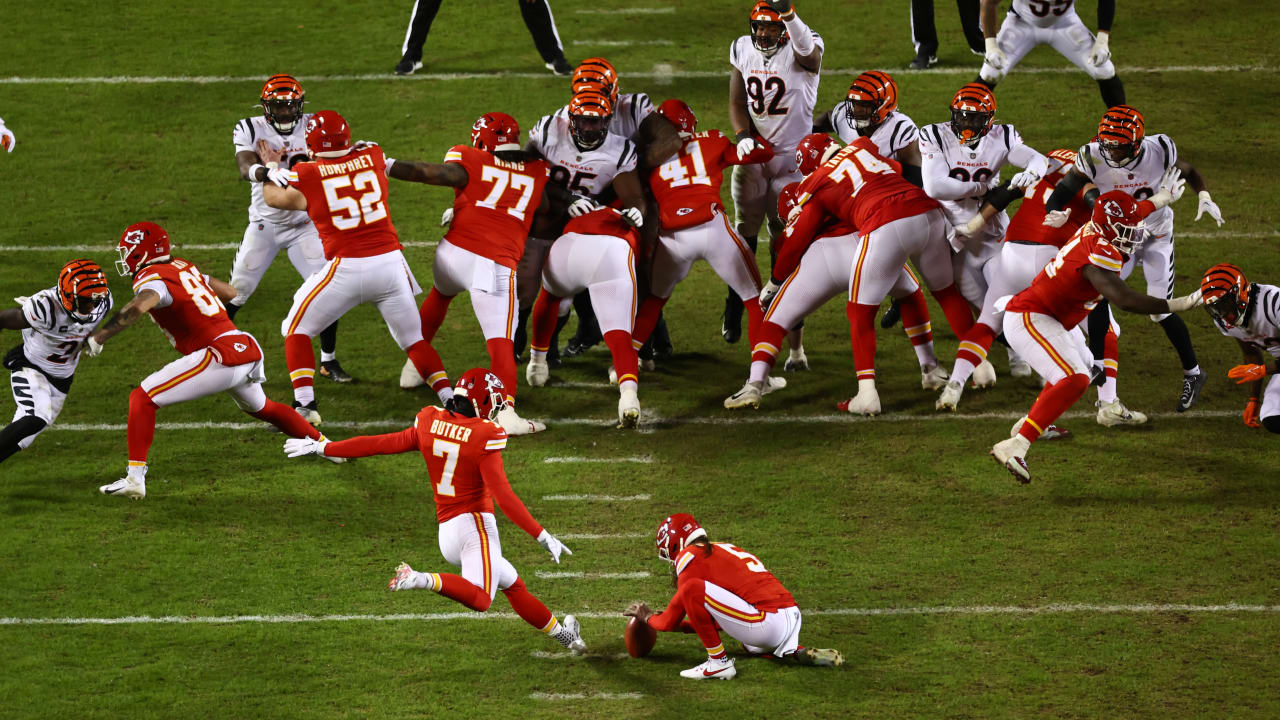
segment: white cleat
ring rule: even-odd
[[[778,376],[768,376],[761,387],[761,394],[766,395],[783,388],[787,387],[788,382],[786,378]]]
[[[1027,378],[1032,376],[1034,372],[1029,363],[1019,358],[1015,360],[1011,358],[1010,363],[1010,373],[1012,377],[1019,378]]]
[[[314,399],[310,404],[303,405],[295,401],[292,408],[308,423],[314,427],[320,425],[322,420],[318,410],[316,401]]]
[[[526,379],[529,385],[535,387],[542,387],[546,385],[549,379],[550,373],[549,364],[544,360],[535,360],[531,359],[527,365],[526,370]]]
[[[656,370],[656,361],[652,358],[639,358],[639,370],[646,372],[651,372]]]
[[[389,590],[394,591],[413,589],[412,580],[415,571],[406,563],[401,562],[396,568],[395,574],[388,584]]]
[[[1018,435],[998,443],[991,448],[989,454],[1020,482],[1025,484],[1030,482],[1031,476],[1025,458],[1026,453],[1029,447],[1029,442],[1024,438]]]
[[[727,658],[720,660],[709,658],[705,662],[693,668],[680,672],[681,677],[699,680],[714,679],[727,680],[737,676],[733,658]]]
[[[1072,434],[1070,430],[1066,428],[1051,424],[1043,430],[1038,439],[1041,441],[1047,440],[1066,439],[1072,438]],[[1019,435],[1021,427],[1026,419],[1025,415],[1024,417],[1015,422],[1010,431],[1010,438]]]
[[[561,623],[563,628],[569,635],[568,641],[564,646],[574,655],[579,656],[584,655],[587,651],[587,646],[581,636],[581,632],[580,623],[574,615],[566,615]]]
[[[964,388],[962,383],[955,381],[951,381],[946,383],[940,395],[935,404],[935,409],[940,411],[947,410],[954,412],[962,395]]]
[[[407,359],[402,369],[400,376],[399,384],[402,389],[410,389],[424,385],[426,382],[417,370],[411,359]]]
[[[141,479],[136,479],[127,476],[111,483],[99,487],[100,494],[125,497],[136,500],[145,497],[146,492],[145,487],[145,480]]]
[[[926,370],[922,367],[921,385],[923,390],[934,391],[942,389],[947,385],[949,376],[948,371],[939,366],[935,365],[931,368]]]
[[[789,354],[788,358],[784,364],[784,372],[807,371],[810,369],[806,354],[803,348],[792,349]]]
[[[629,429],[637,427],[639,421],[641,408],[636,388],[628,388],[620,391],[620,397],[618,407],[619,429]]]
[[[1118,399],[1110,403],[1105,404],[1099,401],[1095,404],[1098,409],[1096,420],[1099,424],[1109,428],[1118,425],[1133,425],[1144,424],[1147,420],[1147,416],[1140,412],[1130,410]]]
[[[989,361],[984,359],[975,369],[970,377],[971,386],[975,388],[986,388],[994,386],[997,381],[996,371]]]
[[[854,414],[864,416],[874,416],[881,413],[881,405],[877,390],[872,386],[859,390],[856,396],[837,405],[838,409]]]
[[[516,436],[532,434],[546,430],[546,426],[543,422],[525,419],[519,416],[512,405],[508,404],[497,414],[496,420],[509,436]]]
[[[724,400],[724,407],[727,409],[737,409],[749,407],[758,409],[760,405],[762,394],[761,388],[757,383],[747,382],[740,390]]]

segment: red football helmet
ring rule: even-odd
[[[474,368],[464,373],[457,381],[454,387],[455,397],[470,402],[475,411],[475,417],[493,420],[499,411],[506,407],[506,393],[504,385],[498,377],[487,368]]]
[[[974,144],[989,131],[992,126],[997,107],[995,96],[985,84],[975,82],[964,85],[955,95],[951,104],[951,127],[956,137],[962,145]]]
[[[286,74],[277,74],[272,76],[265,82],[260,95],[261,104],[268,123],[279,132],[286,134],[291,132],[302,115],[305,98],[305,91],[293,76]]]
[[[707,533],[697,521],[690,515],[686,513],[676,513],[666,518],[660,525],[657,531],[656,540],[657,551],[660,558],[669,562],[673,562],[678,554],[690,543],[695,540],[706,537]]]
[[[840,149],[839,143],[825,133],[813,133],[804,137],[797,146],[796,153],[797,166],[802,175],[807,176],[813,172],[836,152]]]
[[[753,6],[749,16],[749,25],[753,47],[769,58],[788,42],[789,36],[779,13],[763,0],[758,0]]]
[[[1145,130],[1144,115],[1129,105],[1119,105],[1110,108],[1105,112],[1100,122],[1097,138],[1104,160],[1111,167],[1122,167],[1133,161],[1139,153]]]
[[[608,96],[596,90],[586,90],[575,94],[569,105],[570,135],[578,149],[585,152],[599,148],[606,140],[613,110],[612,102]]]
[[[106,276],[98,263],[88,259],[77,259],[66,264],[59,273],[58,292],[62,305],[71,317],[82,322],[90,321],[94,313],[110,296]]]
[[[507,114],[499,112],[492,112],[482,116],[473,124],[471,132],[471,142],[473,147],[493,153],[505,151],[520,150],[520,129],[516,120]]]
[[[800,196],[800,183],[796,182],[788,185],[778,194],[778,217],[782,219],[784,223],[788,221],[792,212],[795,210]]]
[[[1243,325],[1246,321],[1252,297],[1252,286],[1236,265],[1223,263],[1209,268],[1202,277],[1201,290],[1204,307],[1214,319],[1227,328]]]
[[[862,73],[852,81],[847,94],[848,105],[846,110],[848,122],[858,129],[867,129],[882,123],[890,112],[896,109],[898,100],[898,91],[896,83],[887,73],[874,70]]]
[[[616,105],[618,96],[618,76],[614,67],[607,59],[600,57],[591,57],[582,61],[575,70],[571,78],[571,89],[574,95],[583,90],[597,90],[609,96],[611,101]]]
[[[1094,206],[1091,219],[1093,225],[1105,240],[1114,247],[1127,255],[1131,255],[1142,244],[1144,237],[1144,221],[1137,201],[1125,191],[1113,190],[1098,197]]]
[[[306,129],[306,143],[309,153],[316,157],[340,157],[351,150],[351,135],[349,126],[343,117],[335,111],[323,110],[316,113],[309,119]]]
[[[684,101],[673,98],[665,101],[657,108],[657,112],[673,124],[681,136],[687,138],[696,132],[697,119],[693,111]]]
[[[169,260],[171,247],[169,236],[165,230],[155,223],[144,221],[133,224],[126,228],[119,241],[117,247],[120,259],[116,261],[116,268],[121,276],[133,276],[146,265]]]

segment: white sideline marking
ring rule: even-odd
[[[556,388],[590,389],[609,388],[611,389],[616,387],[614,384],[602,381],[598,382],[582,381],[566,381],[554,380],[550,382],[549,387]]]
[[[592,533],[571,533],[556,536],[561,539],[578,540],[598,540],[621,539],[636,539],[649,537],[649,534],[641,533],[594,534]]]
[[[536,692],[529,695],[531,699],[552,701],[569,700],[633,700],[645,698],[643,693],[636,692],[614,693],[603,692],[591,693],[546,693]]]
[[[639,456],[635,457],[611,458],[575,457],[548,457],[543,460],[544,464],[570,463],[639,463],[648,464],[653,462],[652,457],[646,456]]]
[[[1117,614],[1195,613],[1230,613],[1269,614],[1280,613],[1280,605],[1232,603],[1221,604],[1113,604],[1055,603],[1038,606],[929,606],[894,608],[839,608],[803,610],[805,616],[901,616],[954,615],[973,616],[996,615],[1025,615],[1030,616],[1079,613]],[[183,616],[71,617],[0,617],[0,625],[126,625],[149,624],[276,624],[366,621],[372,622],[477,620],[522,620],[512,612],[443,612],[416,614],[358,614],[324,615],[293,614],[279,615]],[[619,620],[623,617],[620,612],[588,612],[574,613],[578,618]]]
[[[623,502],[646,501],[650,500],[651,496],[647,494],[624,496],[601,494],[557,494],[555,495],[545,495],[541,498],[545,501],[579,501],[602,502]]]
[[[624,47],[635,46],[669,46],[674,45],[673,41],[664,39],[648,40],[618,40],[601,39],[597,40],[572,40],[570,45],[579,46]]]
[[[0,85],[65,84],[207,84],[240,83],[253,85],[262,83],[261,75],[247,76],[95,76],[73,77],[0,77]],[[391,80],[398,82],[503,79],[527,79],[563,82],[562,78],[544,72],[494,72],[418,73],[407,76],[397,76],[392,73],[376,73],[305,76],[302,80],[310,82]],[[1273,73],[1280,71],[1280,67],[1256,65],[1175,65],[1171,66],[1135,66],[1118,68],[1118,72],[1130,74],[1150,74],[1170,72],[1230,73],[1250,72]],[[629,79],[661,80],[669,77],[673,79],[709,79],[729,77],[729,72],[720,70],[684,70],[670,74],[649,72],[627,73]],[[937,68],[925,70],[913,70],[898,68],[881,68],[895,74],[974,75],[974,67]],[[1016,71],[1021,74],[1081,74],[1076,67],[1019,67]],[[867,68],[850,68],[822,69],[821,75],[849,78],[858,75]]]
[[[618,15],[642,15],[675,14],[675,7],[631,7],[629,8],[597,9],[577,9],[574,13],[581,14]]]
[[[623,579],[640,579],[650,577],[651,573],[647,571],[608,573],[598,573],[567,571],[538,571],[534,574],[540,579],[606,579],[610,580]]]
[[[629,656],[626,652],[610,654],[604,654],[587,652],[585,655],[576,655],[569,651],[549,652],[551,651],[531,651],[530,656],[539,659],[550,659],[554,660],[569,659],[584,657],[601,657],[616,660],[624,659]]]

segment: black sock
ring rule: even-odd
[[[338,321],[335,321],[321,332],[320,336],[322,353],[336,353],[336,344]]]
[[[237,304],[233,301],[228,301],[225,305],[228,316],[232,321],[242,306],[241,304]]]
[[[524,353],[528,340],[527,325],[530,314],[530,309],[521,308],[518,312],[518,322],[517,327],[513,335],[513,344],[516,357],[520,357]]]
[[[1126,97],[1123,84],[1117,75],[1110,78],[1097,81],[1101,94],[1103,102],[1108,108],[1126,104]]]
[[[28,415],[20,418],[11,423],[0,431],[0,462],[2,462],[20,450],[20,441],[43,430],[46,426],[45,421],[37,417]]]
[[[1184,371],[1188,371],[1197,367],[1198,363],[1187,326],[1180,316],[1176,314],[1172,314],[1159,322],[1169,340],[1179,355]]]
[[[1105,338],[1110,326],[1110,320],[1109,303],[1105,300],[1101,300],[1089,315],[1087,321],[1088,343],[1094,360],[1102,360],[1105,355]]]

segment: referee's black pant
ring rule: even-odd
[[[517,0],[524,21],[532,36],[538,51],[544,61],[550,63],[564,55],[563,50],[549,5],[547,0]],[[402,49],[402,60],[417,62],[422,61],[423,47],[432,23],[440,7],[443,0],[416,0],[410,22]]]
[[[910,15],[913,41],[917,56],[936,56],[939,46],[939,42],[934,21],[934,0],[910,0]],[[980,24],[980,0],[956,0],[964,33],[969,47],[976,53],[985,54],[984,36]]]

